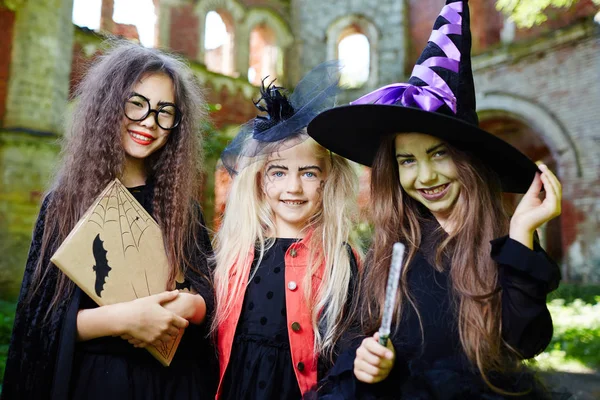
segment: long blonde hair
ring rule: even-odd
[[[312,146],[317,158],[324,161],[327,173],[322,198],[322,206],[302,230],[312,232],[308,246],[310,250],[309,264],[303,285],[310,307],[315,338],[315,352],[332,356],[334,345],[341,335],[341,325],[346,316],[345,311],[348,300],[351,275],[349,252],[344,244],[348,243],[356,249],[350,236],[354,218],[358,215],[356,201],[358,190],[358,181],[355,173],[346,159],[331,153],[308,137],[300,146]],[[221,227],[214,240],[216,262],[215,279],[217,310],[213,325],[213,333],[229,317],[234,299],[244,295],[246,278],[240,274],[241,267],[252,261],[250,250],[254,248],[259,265],[265,252],[272,246],[274,239],[268,237],[269,232],[276,232],[272,211],[264,198],[262,187],[262,175],[268,156],[262,156],[241,170],[232,183]],[[324,261],[325,265],[324,275],[318,293],[312,293],[311,277]],[[319,330],[319,326],[323,326],[323,335]],[[230,280],[233,290],[229,292]],[[251,279],[255,271],[251,271]]]
[[[451,266],[449,274],[455,306],[458,311],[458,326],[461,345],[469,360],[478,368],[487,384],[495,391],[508,394],[490,383],[487,377],[488,371],[505,371],[515,365],[517,354],[501,337],[501,297],[498,287],[498,267],[489,255],[489,241],[508,233],[509,218],[502,205],[500,184],[497,176],[486,168],[484,164],[469,154],[448,145],[448,149],[456,165],[462,190],[449,218],[453,230],[435,249],[435,269],[442,270],[442,259],[447,254]],[[405,284],[411,261],[421,244],[421,233],[419,221],[423,216],[418,203],[404,192],[399,183],[398,167],[395,158],[394,135],[384,139],[374,161],[372,173],[371,193],[375,231],[372,248],[367,258],[368,267],[361,285],[361,304],[358,311],[364,331],[368,334],[375,332],[380,324],[382,318],[385,289],[381,276],[387,276],[393,242],[403,241],[408,246],[408,256],[402,271],[400,293],[396,301],[396,327],[406,306],[412,306],[420,316],[412,300],[409,287]]]

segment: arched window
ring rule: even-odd
[[[371,59],[370,61],[370,44],[368,39],[356,26],[352,26],[343,31],[339,38],[338,47],[338,57],[343,67],[341,74],[340,84],[349,88],[358,88],[362,86],[369,80]]]
[[[277,45],[276,36],[273,30],[263,23],[254,27],[250,33],[250,47],[249,58],[248,81],[255,85],[259,85],[264,77],[269,76],[269,82],[282,74],[283,65],[282,53]]]
[[[378,84],[379,59],[378,55],[379,31],[373,22],[361,15],[352,14],[341,17],[334,21],[327,29],[327,59],[339,59],[343,67],[341,74],[341,85],[348,89],[373,88]]]
[[[211,11],[206,14],[204,41],[205,54],[204,61],[208,70],[227,75],[234,75],[233,45],[234,41],[233,23],[232,19],[226,11]]]

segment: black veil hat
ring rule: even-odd
[[[265,78],[260,89],[261,97],[255,102],[255,106],[262,112],[267,114],[258,116],[244,124],[236,136],[227,146],[221,155],[221,161],[231,176],[236,175],[240,170],[257,160],[258,157],[287,149],[299,144],[308,138],[305,129],[311,120],[321,112],[334,106],[336,96],[339,92],[340,66],[339,61],[330,61],[321,64],[310,71],[298,84],[290,96],[284,88],[276,86],[271,82],[265,86]]]
[[[503,140],[479,128],[476,111],[475,94],[470,54],[471,40],[468,0],[448,0],[435,22],[428,44],[415,65],[408,83],[399,83],[386,86],[366,95],[347,105],[326,111],[313,120],[308,127],[308,134],[327,149],[366,166],[371,166],[383,137],[392,134],[407,132],[425,133],[439,138],[476,156],[498,174],[504,191],[522,193],[528,190],[538,167],[525,155]]]

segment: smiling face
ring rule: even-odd
[[[316,144],[308,140],[289,149],[278,152],[269,157],[263,171],[262,177],[263,193],[273,213],[276,227],[275,237],[285,237],[296,238],[300,237],[301,230],[306,226],[311,217],[315,215],[322,206],[322,193],[327,175],[325,161],[317,156],[315,149]]]
[[[133,121],[123,115],[122,137],[124,150],[127,156],[137,160],[146,158],[164,146],[167,142],[170,131],[164,129],[157,125],[155,117],[155,113],[151,112],[146,118],[140,121]],[[175,93],[173,83],[170,77],[163,73],[152,73],[143,75],[141,79],[133,86],[133,92],[148,99],[151,109],[157,109],[165,103],[175,103]],[[143,107],[143,103],[131,103],[130,107]]]
[[[428,208],[440,223],[446,220],[459,197],[461,186],[457,178],[457,168],[447,149],[447,145],[441,140],[430,135],[415,133],[403,133],[397,135],[395,139],[395,150],[401,186],[408,195]]]

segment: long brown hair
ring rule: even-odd
[[[94,200],[111,180],[122,176],[125,164],[125,154],[122,143],[121,132],[123,117],[123,106],[133,87],[145,73],[163,73],[170,77],[174,85],[175,101],[182,113],[182,119],[179,125],[169,133],[168,141],[163,147],[146,159],[147,174],[154,181],[153,216],[161,227],[170,270],[169,283],[173,286],[176,275],[186,268],[195,268],[187,259],[186,252],[195,242],[197,211],[193,201],[199,182],[201,161],[200,142],[200,120],[206,117],[204,101],[200,90],[190,70],[183,62],[172,56],[155,49],[149,49],[130,42],[118,41],[110,44],[112,48],[96,60],[76,90],[73,117],[63,145],[60,167],[50,193],[41,248],[32,283],[35,292],[52,267],[45,262],[57,244],[61,243]],[[59,271],[55,293],[48,313],[64,300],[70,297],[75,284]]]
[[[438,244],[435,253],[435,269],[442,270],[442,257],[447,256],[451,267],[449,273],[451,288],[458,317],[459,336],[464,351],[471,362],[476,365],[485,380],[494,390],[505,393],[491,384],[487,378],[486,371],[504,371],[512,365],[514,351],[503,342],[501,334],[501,296],[498,287],[498,267],[490,257],[489,241],[508,232],[509,219],[502,205],[501,190],[497,176],[471,155],[448,144],[448,149],[456,165],[461,192],[449,218],[449,222],[453,228],[452,232]],[[419,221],[423,213],[419,203],[406,194],[400,186],[398,167],[395,158],[395,144],[393,135],[383,139],[372,168],[371,189],[373,220],[375,227],[372,247],[367,259],[367,266],[361,285],[362,301],[358,311],[363,329],[368,334],[374,333],[381,323],[385,291],[381,278],[387,276],[393,243],[400,240],[407,245],[408,251],[401,278],[400,292],[396,301],[396,327],[407,304],[419,314],[410,296],[409,287],[405,284],[411,261],[421,245],[421,233]]]

